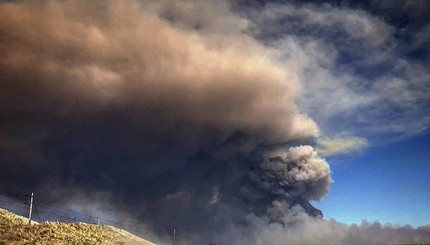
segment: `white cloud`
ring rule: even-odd
[[[325,156],[344,154],[361,151],[368,146],[368,141],[364,138],[353,136],[336,136],[331,138],[329,137],[323,137],[318,140],[318,146],[316,149],[319,153]]]

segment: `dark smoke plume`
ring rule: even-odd
[[[84,206],[97,201],[135,217],[161,237],[174,227],[181,231],[183,243],[199,244],[215,237],[226,244],[280,244],[276,237],[295,229],[328,229],[333,226],[348,234],[348,228],[336,223],[319,220],[323,214],[310,204],[310,200],[318,200],[326,194],[332,181],[328,164],[307,144],[318,136],[318,128],[314,121],[299,111],[294,101],[300,94],[296,62],[281,58],[277,50],[266,46],[246,33],[248,21],[233,14],[225,2],[195,1],[94,1],[48,1],[43,3],[25,2],[0,2],[0,187],[1,192],[10,195],[20,190],[34,190],[40,199],[55,204]],[[245,231],[255,235],[245,239]]]
[[[252,211],[238,190],[246,189],[251,168],[260,161],[252,156],[265,147],[306,140],[317,135],[317,127],[313,121],[298,111],[293,101],[298,94],[298,86],[294,66],[278,59],[276,52],[236,29],[208,33],[183,26],[177,26],[164,8],[170,7],[170,13],[183,6],[163,2],[133,3],[112,2],[91,4],[77,1],[55,2],[41,4],[21,3],[1,3],[1,99],[2,191],[35,188],[48,198],[62,200],[63,189],[89,192],[109,192],[115,204],[132,210],[144,220],[166,229],[176,223],[188,231],[195,229],[217,213],[233,207]],[[300,192],[283,200],[289,202],[298,199],[305,203],[315,195],[303,185],[319,185],[318,180],[309,180],[299,174],[312,174],[305,171],[299,171],[294,186]],[[260,198],[255,205],[270,204],[274,192],[259,187]],[[217,10],[224,15],[231,15],[231,21],[238,21],[221,6]],[[329,178],[328,166],[324,175],[315,178]],[[306,156],[291,161],[306,161]],[[288,172],[292,181],[294,172]],[[213,223],[227,222],[222,219]]]

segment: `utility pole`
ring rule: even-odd
[[[30,205],[29,216],[28,220],[29,218],[29,225],[31,225],[32,214],[33,204],[34,195],[32,191],[30,199]]]
[[[177,229],[173,229],[173,236],[172,245],[175,245],[176,235],[177,235],[176,230]]]

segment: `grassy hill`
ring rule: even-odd
[[[144,240],[125,231],[108,225],[98,225],[83,223],[70,223],[48,222],[39,223],[33,222],[29,227],[28,219],[17,215],[0,208],[0,245],[7,244],[15,245],[26,244],[82,244],[104,244],[108,245],[112,244],[143,245],[155,245],[155,244]]]

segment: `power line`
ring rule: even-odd
[[[125,221],[112,220],[107,218],[103,218],[92,215],[85,213],[67,209],[52,206],[42,202],[38,201],[33,202],[35,212],[37,216],[39,222],[60,220],[60,221],[69,223],[72,222],[81,222],[97,224],[101,221],[105,224],[114,226],[125,229],[133,233],[145,231],[146,227],[138,225],[134,223]],[[8,198],[0,198],[0,206],[9,208],[8,210],[25,216],[25,210],[28,210],[29,203],[27,199],[28,195],[25,195],[18,191],[17,198],[24,202],[17,202],[12,199]]]
[[[116,221],[91,215],[89,214],[76,211],[72,210],[62,209],[64,208],[53,207],[48,205],[44,203],[39,202],[38,201],[39,205],[51,210],[51,209],[56,211],[65,215],[70,215],[70,213],[72,213],[80,215],[84,217],[88,218],[94,223],[98,223],[94,221],[98,219],[106,222],[113,224],[130,226],[135,227],[137,226],[134,224],[133,223]]]
[[[47,216],[48,216],[56,218],[64,218],[64,220],[69,220],[75,218],[75,217],[64,216],[56,214],[53,214],[45,211],[41,211],[41,213],[43,213]]]
[[[29,195],[24,195],[20,192],[18,192],[17,197],[17,198],[20,197],[23,199],[24,203],[24,204],[29,205],[30,205],[26,198],[26,196],[27,196]]]
[[[34,202],[33,200],[34,204],[35,210],[38,217],[38,221],[40,222],[41,220],[38,210],[35,200]]]

